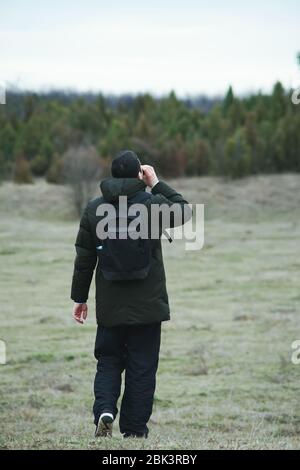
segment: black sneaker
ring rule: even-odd
[[[148,436],[148,432],[146,433],[134,433],[127,432],[123,433],[123,435],[124,440],[125,439],[130,438],[145,438],[145,440]]]
[[[111,437],[112,435],[113,424],[114,418],[112,413],[102,413],[98,421],[95,432],[95,437]]]

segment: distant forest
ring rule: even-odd
[[[160,174],[167,177],[176,177],[192,175],[223,175],[235,178],[251,174],[300,171],[300,105],[292,104],[290,91],[286,91],[280,83],[276,83],[271,94],[259,94],[243,97],[236,97],[231,87],[224,98],[210,99],[203,97],[192,99],[179,99],[174,92],[160,98],[145,94],[117,97],[100,94],[78,94],[63,92],[50,92],[45,94],[8,92],[6,98],[7,105],[0,105],[0,179],[13,179],[17,182],[31,182],[34,176],[46,177],[49,182],[60,183],[64,180],[64,159],[70,160],[78,148],[82,157],[85,153],[96,158],[103,176],[107,174],[111,159],[119,150],[129,148],[137,152],[142,162],[154,165]]]

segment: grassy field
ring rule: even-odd
[[[256,177],[231,182],[210,178],[183,179],[171,182],[193,202],[205,202],[205,246],[200,252],[186,252],[182,242],[164,243],[164,252],[172,315],[172,320],[163,324],[162,343],[154,410],[150,423],[150,436],[148,440],[122,441],[116,424],[113,439],[95,440],[92,420],[93,382],[96,363],[93,357],[95,330],[94,303],[94,287],[90,295],[90,313],[88,321],[83,327],[72,322],[69,295],[74,253],[73,245],[77,229],[68,188],[51,186],[41,181],[32,186],[17,186],[7,183],[0,185],[0,276],[1,310],[0,337],[7,344],[7,365],[0,365],[1,388],[0,405],[0,447],[8,449],[226,449],[300,449],[300,367],[291,363],[291,343],[300,338],[299,306],[300,302],[299,278],[300,198],[300,175]]]

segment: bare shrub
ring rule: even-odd
[[[70,147],[63,156],[63,180],[73,188],[73,200],[78,214],[81,214],[89,199],[91,199],[95,192],[96,183],[103,174],[104,172],[104,165],[96,150],[93,146],[83,146],[79,147]]]
[[[14,179],[15,183],[20,184],[29,184],[33,183],[32,176],[30,169],[30,165],[29,163],[22,154],[21,154],[17,156],[15,164],[14,173]]]

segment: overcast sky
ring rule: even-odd
[[[11,83],[19,87],[37,90],[53,88],[66,88],[76,90],[88,90],[117,93],[146,91],[159,95],[174,90],[181,96],[205,93],[209,95],[222,94],[231,83],[237,93],[241,94],[258,90],[269,91],[276,80],[281,80],[286,87],[300,87],[300,70],[297,66],[296,55],[300,48],[300,0],[253,0],[249,1],[221,0],[186,0],[182,1],[172,0],[104,0],[52,0],[48,1],[26,0],[2,0],[0,4],[0,80],[5,83]]]

